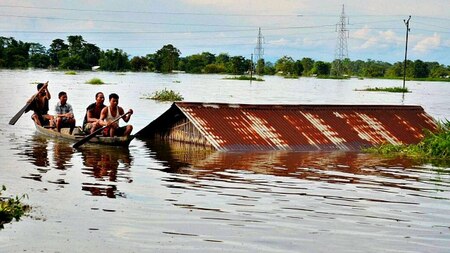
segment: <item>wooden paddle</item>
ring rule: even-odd
[[[124,114],[119,116],[115,119],[107,124],[107,125],[100,128],[96,130],[92,133],[80,140],[73,145],[73,148],[77,148],[82,145],[89,141],[91,139],[104,129],[109,126],[113,123],[118,121],[119,120],[123,117],[129,114],[131,112],[128,112]]]
[[[27,109],[34,100],[39,93],[47,87],[48,83],[48,80],[38,91],[38,92],[31,97],[27,102],[23,108],[12,118],[9,122],[10,125],[14,125]]]

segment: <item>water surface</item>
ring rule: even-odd
[[[79,150],[72,149],[69,142],[45,138],[36,133],[29,114],[25,114],[14,126],[7,125],[9,120],[35,91],[35,81],[48,81],[52,93],[51,108],[56,104],[57,93],[62,90],[67,92],[78,122],[82,121],[85,107],[92,102],[97,91],[120,94],[120,105],[135,110],[131,122],[136,130],[141,129],[170,107],[170,103],[162,103],[140,98],[167,87],[181,93],[186,101],[270,104],[419,104],[435,119],[449,119],[450,90],[447,82],[406,82],[411,93],[378,93],[354,91],[368,87],[400,86],[402,81],[384,80],[322,80],[302,78],[296,80],[264,76],[265,82],[253,82],[226,80],[220,75],[206,75],[135,73],[82,72],[74,76],[48,71],[0,71],[1,96],[0,111],[0,184],[5,184],[10,195],[29,194],[26,202],[34,207],[29,216],[7,225],[0,232],[0,252],[250,252],[450,252],[450,171],[448,163],[440,161],[422,161],[403,158],[387,158],[356,152],[280,152],[226,153],[203,149],[190,145],[133,140],[128,149],[88,145]],[[108,84],[98,86],[84,83],[94,77],[99,77]]]

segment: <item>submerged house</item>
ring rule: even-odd
[[[433,131],[437,128],[435,121],[419,106],[381,105],[260,105],[238,104],[205,103],[176,102],[164,113],[135,135],[142,139],[159,139],[180,141],[200,145],[222,151],[263,151],[276,150],[299,151],[324,151],[339,150],[350,151],[385,143],[398,144],[407,144],[418,143],[424,136],[424,128]]]

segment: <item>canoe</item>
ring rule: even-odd
[[[57,132],[55,128],[49,128],[40,126],[35,124],[36,129],[38,133],[54,138],[67,140],[71,141],[76,142],[84,138],[86,135],[79,126],[75,127],[72,134],[70,134],[69,128],[61,128],[61,132]],[[90,143],[99,144],[103,145],[116,146],[127,147],[132,140],[134,139],[134,135],[117,137],[104,137],[100,135],[95,137],[94,137],[87,142]]]

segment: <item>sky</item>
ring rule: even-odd
[[[339,57],[338,42],[342,12],[344,8],[345,32],[341,33],[342,42],[347,45],[350,60],[378,60],[392,63],[403,61],[405,56],[406,25],[405,21],[411,16],[409,24],[408,60],[436,61],[445,65],[450,65],[450,0],[340,0],[193,0],[108,0],[41,0],[37,1],[25,0],[0,0],[0,36],[11,37],[26,42],[37,42],[48,48],[54,39],[63,39],[67,42],[67,35],[82,35],[85,41],[96,45],[103,50],[118,48],[132,56],[143,56],[154,53],[165,45],[171,44],[180,50],[182,57],[207,52],[215,54],[226,53],[232,56],[241,55],[248,59],[257,56],[258,31],[261,27],[262,57],[267,61],[273,62],[284,56],[291,56],[295,61],[307,56],[315,60],[330,61]]]

